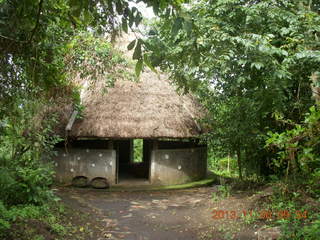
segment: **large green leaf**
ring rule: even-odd
[[[136,44],[137,40],[135,39],[129,43],[127,47],[128,50],[132,50]]]
[[[125,33],[128,33],[128,25],[127,21],[123,16],[122,21],[122,28]]]
[[[133,56],[134,57],[132,58],[137,60],[142,58],[142,40],[140,39],[138,39],[136,46],[134,50]]]
[[[136,64],[135,69],[135,73],[137,77],[140,77],[140,75],[142,71],[143,64],[143,60],[141,59],[139,59]]]

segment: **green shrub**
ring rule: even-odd
[[[4,234],[9,229],[11,224],[17,220],[37,218],[41,218],[45,213],[43,204],[55,198],[49,186],[53,183],[53,171],[50,164],[44,161],[43,156],[50,156],[52,148],[59,138],[53,135],[51,131],[51,127],[54,123],[54,119],[47,119],[41,115],[41,107],[44,107],[40,103],[31,101],[30,102],[17,100],[17,104],[12,106],[12,115],[3,116],[0,119],[0,198],[0,236]]]
[[[52,176],[53,172],[49,168],[48,166],[43,166],[39,162],[39,166],[31,166],[11,168],[4,168],[0,169],[0,198],[8,205],[12,206],[12,205],[32,203],[39,204],[44,201],[52,197],[52,193],[49,189],[49,185],[52,184]]]
[[[16,206],[9,208],[5,207],[5,206],[1,200],[0,202],[0,237],[2,232],[4,232],[10,228],[12,222],[14,222],[18,219],[37,219],[42,217],[47,210],[48,212],[48,207],[45,205],[41,207],[36,206],[32,205],[24,205]]]
[[[298,240],[302,239],[307,240],[315,240],[319,239],[320,233],[320,216],[318,215],[317,219],[307,224],[304,224],[301,220],[292,218],[293,219],[279,221],[282,227],[282,235],[281,239],[286,240]]]
[[[19,226],[23,231],[25,225],[28,228],[32,228],[37,226],[30,226],[29,220],[36,220],[44,225],[50,226],[49,230],[60,235],[64,235],[67,230],[60,222],[61,215],[64,211],[63,207],[59,204],[55,202],[51,202],[38,206],[31,204],[21,205],[9,207],[5,207],[2,201],[0,201],[0,240],[15,229],[10,229],[13,223],[16,224],[13,226]]]
[[[45,114],[40,112],[43,106],[42,104],[35,102],[18,101],[12,110],[12,115],[0,118],[0,125],[2,126],[0,134],[0,198],[3,202],[3,204],[9,207],[20,204],[40,204],[53,196],[48,188],[52,183],[53,172],[50,165],[45,163],[42,156],[50,156],[52,148],[59,138],[53,135],[51,127],[55,122],[54,118],[46,119]]]
[[[310,176],[316,173],[320,166],[320,160],[319,156],[320,152],[320,111],[319,106],[312,106],[307,113],[303,122],[301,123],[295,123],[292,121],[285,119],[281,116],[276,115],[278,121],[291,125],[291,128],[285,131],[279,133],[277,132],[269,132],[266,142],[267,147],[274,150],[277,154],[277,158],[273,159],[272,166],[279,176],[284,176],[289,177],[289,175],[295,177],[299,175],[303,175]],[[304,178],[307,180],[310,178]]]
[[[303,236],[305,240],[310,240],[319,239],[320,233],[320,217],[318,214],[318,219],[313,222],[311,223],[313,224],[304,227],[303,230]]]
[[[0,201],[0,235],[1,237],[1,232],[3,232],[5,230],[10,228],[9,217],[8,211],[4,205],[2,201]]]

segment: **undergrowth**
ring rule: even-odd
[[[68,230],[61,221],[62,217],[65,213],[64,206],[56,202],[52,202],[39,206],[29,204],[25,205],[20,205],[9,208],[5,207],[1,201],[0,204],[0,239],[9,239],[34,240],[43,238],[44,239],[51,239],[54,235],[56,239],[62,238],[66,234]]]

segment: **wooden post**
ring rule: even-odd
[[[74,110],[69,120],[65,130],[67,131],[71,131],[73,125],[75,121],[76,117],[78,113],[78,111]]]

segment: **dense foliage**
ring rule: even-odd
[[[311,98],[310,76],[319,70],[320,54],[318,41],[320,29],[319,5],[314,1],[270,1],[214,0],[210,1],[198,1],[182,11],[178,15],[162,19],[152,26],[146,46],[152,56],[152,63],[169,72],[176,83],[183,89],[196,91],[210,113],[205,122],[214,129],[206,137],[213,148],[224,154],[237,154],[241,177],[242,165],[247,170],[253,169],[261,174],[271,174],[270,165],[275,154],[265,147],[266,135],[268,131],[280,131],[291,128],[276,120],[275,115],[281,115],[297,124],[303,120],[303,116],[314,102]]]
[[[142,19],[141,14],[133,4],[128,4],[141,1],[130,1],[120,0],[116,1],[108,0],[99,0],[95,1],[83,0],[78,1],[70,0],[51,0],[47,1],[41,0],[0,0],[0,49],[1,53],[0,60],[0,102],[1,100],[0,112],[1,116],[10,110],[10,104],[14,102],[14,98],[22,92],[43,91],[47,93],[52,88],[63,87],[68,84],[64,62],[64,57],[68,49],[68,45],[79,30],[89,30],[97,34],[109,34],[112,40],[120,28],[127,32],[129,28],[139,25]],[[146,0],[144,1],[148,6],[152,6],[155,12],[160,13],[167,9],[172,9],[168,6],[178,7],[181,1]],[[142,57],[137,53],[136,59]]]
[[[25,204],[28,211],[33,211],[32,206],[42,204],[53,196],[49,188],[52,183],[53,172],[49,164],[45,164],[44,157],[50,156],[53,145],[59,140],[52,131],[55,123],[55,116],[51,114],[55,108],[65,100],[74,99],[74,108],[81,108],[80,104],[79,91],[70,80],[75,78],[79,74],[83,77],[90,77],[94,79],[102,75],[107,75],[106,87],[112,85],[115,79],[126,75],[125,67],[127,63],[112,47],[111,42],[120,31],[128,32],[129,28],[138,26],[142,19],[142,15],[134,4],[141,1],[109,0],[0,0],[0,143],[0,230],[10,227],[10,221],[14,220],[19,211],[15,211],[15,206],[19,205],[21,210]],[[157,15],[168,9],[173,12],[175,7],[179,7],[181,1],[146,0],[142,2],[152,7]],[[136,54],[136,59],[140,59],[142,54]]]
[[[283,239],[317,239],[319,235],[319,212],[317,208],[320,194],[319,189],[320,174],[319,116],[320,80],[319,76],[320,50],[320,8],[318,1],[270,0],[254,1],[232,0],[195,1],[174,16],[168,16],[152,24],[145,45],[146,51],[153,65],[167,71],[182,90],[195,92],[208,110],[208,115],[203,123],[212,129],[204,137],[208,142],[210,151],[208,160],[218,173],[233,177],[232,173],[218,168],[226,163],[226,156],[236,157],[240,177],[265,175],[275,188],[274,192],[266,207],[275,210],[288,209],[292,211],[309,211],[308,220],[304,221],[292,217],[275,221],[275,225],[281,226]]]
[[[0,149],[0,206],[1,210],[0,215],[0,238],[2,230],[10,227],[9,223],[16,219],[18,211],[14,210],[11,213],[11,207],[20,205],[19,210],[28,212],[30,210],[24,210],[21,206],[26,205],[27,208],[32,209],[32,204],[37,205],[41,205],[56,198],[50,190],[52,182],[52,177],[54,173],[49,162],[43,157],[50,157],[52,148],[59,139],[52,132],[52,126],[55,122],[54,116],[47,116],[44,111],[43,106],[38,102],[22,98],[18,98],[15,103],[11,104],[11,113],[0,120],[0,140],[1,144]]]
[[[314,177],[309,181],[309,188],[312,188],[315,193],[320,194],[319,184],[320,182],[320,164],[319,151],[320,143],[319,139],[320,133],[320,112],[318,107],[312,106],[306,116],[303,122],[299,124],[288,121],[292,126],[286,131],[278,133],[269,132],[269,137],[266,142],[268,147],[274,150],[277,154],[272,163],[273,167],[282,173],[287,178],[290,176],[296,177],[303,174],[308,180],[310,176]]]

